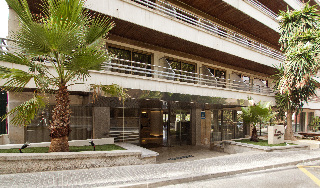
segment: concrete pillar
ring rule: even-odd
[[[12,39],[13,34],[18,31],[20,27],[19,26],[19,20],[16,13],[13,9],[9,8],[8,25],[8,37]],[[9,44],[11,43],[9,42],[8,42]]]
[[[193,108],[192,108],[191,113],[191,131],[192,141],[192,145],[201,145],[201,109]]]
[[[213,120],[214,128],[214,132],[219,132],[219,128],[218,123],[219,119],[218,118],[218,110],[213,110]]]
[[[150,134],[156,136],[162,135],[163,131],[163,126],[162,113],[159,111],[151,111],[150,124]]]
[[[8,132],[9,136],[10,144],[21,144],[25,143],[26,139],[26,127],[22,126],[18,126],[12,125],[11,121],[13,117],[12,115],[8,117]],[[33,94],[34,93],[29,92],[17,93],[13,92],[9,92],[8,97],[8,111],[9,111],[13,109],[21,104],[26,101],[32,98]]]
[[[110,107],[94,107],[93,110],[93,138],[96,139],[109,137],[110,129]]]
[[[157,71],[164,71],[163,69],[158,67],[159,66],[165,66],[160,62],[164,60],[160,58],[164,58],[164,55],[162,53],[156,52],[153,54],[153,61],[152,63],[156,66],[152,68]],[[154,78],[159,78],[159,77],[158,75],[154,75]]]
[[[227,86],[227,88],[232,88],[231,84],[232,86],[232,82],[230,78],[231,78],[232,71],[228,69],[226,69],[226,73],[225,78]]]
[[[306,132],[308,132],[308,126],[312,119],[311,120],[312,116],[311,118],[311,112],[306,112],[305,119],[305,126],[303,131]]]
[[[205,110],[205,119],[201,119],[201,144],[206,145],[210,144],[210,140],[211,124],[211,111],[209,110]]]

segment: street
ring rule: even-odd
[[[253,172],[218,178],[216,178],[200,181],[175,185],[165,186],[165,188],[181,188],[206,187],[210,188],[214,187],[231,188],[291,188],[313,188],[320,187],[320,162],[306,163],[301,165],[273,169]]]

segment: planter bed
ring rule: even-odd
[[[227,153],[232,154],[247,152],[281,152],[288,151],[305,150],[309,150],[309,146],[307,145],[297,145],[277,146],[261,146],[252,144],[242,143],[238,141],[242,139],[236,139],[238,140],[223,141],[218,144],[215,144],[215,146],[211,147],[215,150],[220,147],[220,151],[223,150],[223,152]]]

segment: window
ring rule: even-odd
[[[150,77],[152,75],[150,74],[146,74],[146,72],[150,73],[151,72],[146,69],[151,69],[151,66],[150,66],[152,59],[150,54],[138,52],[131,50],[122,49],[108,46],[108,51],[116,56],[119,60],[114,60],[111,62],[115,63],[123,65],[124,66],[116,66],[114,67],[118,67],[111,71],[118,72],[127,74],[131,74]],[[120,70],[122,69],[127,69],[125,70]]]
[[[215,78],[216,84],[215,86],[220,87],[221,87],[225,88],[226,86],[225,77],[226,79],[226,71],[218,69],[208,68],[208,69]]]
[[[212,75],[215,77],[221,78],[225,78],[226,72],[227,71],[220,70],[218,69],[208,68]]]
[[[191,77],[193,77],[195,72],[196,72],[196,65],[194,64],[183,62],[175,60],[171,60],[170,59],[166,60],[168,61],[172,69],[174,69],[175,75],[176,73],[175,77],[179,77],[180,78],[175,78],[176,81],[187,82],[193,82]],[[179,76],[180,75],[182,76]]]

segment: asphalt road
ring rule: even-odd
[[[241,174],[225,177],[187,183],[175,185],[165,186],[165,188],[213,188],[217,187],[218,188],[320,188],[320,162],[314,163],[305,163],[300,166],[293,166],[273,169],[260,171]]]

